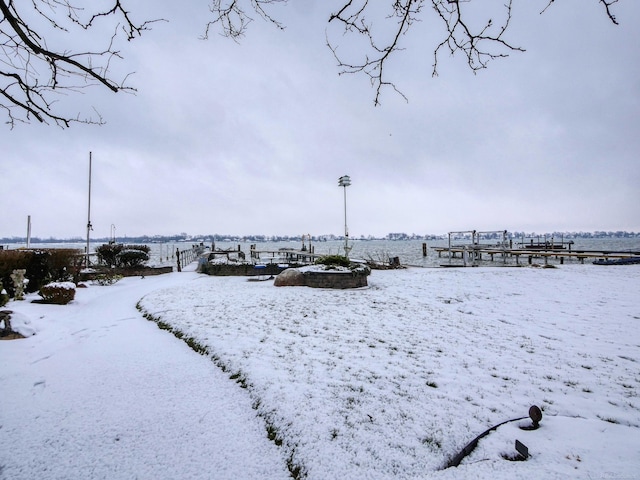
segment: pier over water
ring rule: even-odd
[[[640,250],[625,250],[627,251],[573,249],[573,241],[566,241],[562,238],[559,240],[552,238],[523,239],[514,243],[513,239],[507,239],[507,231],[498,231],[482,232],[474,230],[467,231],[449,232],[449,244],[445,247],[432,247],[441,259],[444,253],[450,262],[440,266],[478,266],[480,262],[490,262],[499,261],[504,264],[511,263],[518,265],[523,263],[532,264],[536,258],[548,265],[550,260],[562,264],[567,260],[574,260],[582,264],[587,260],[595,261],[601,264],[613,263],[614,260],[630,261],[640,255]],[[423,252],[427,251],[423,245]],[[486,240],[487,235],[490,239]]]

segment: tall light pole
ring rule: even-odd
[[[348,236],[347,217],[346,194],[346,187],[351,185],[351,181],[349,175],[345,175],[339,178],[339,186],[344,188],[344,207],[345,229],[345,255],[348,259],[350,248],[348,245]]]

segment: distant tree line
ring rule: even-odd
[[[254,242],[258,243],[275,242],[298,242],[307,241],[318,242],[344,240],[343,236],[330,234],[313,236],[307,235],[235,235],[213,234],[191,236],[185,233],[173,235],[147,235],[131,237],[120,237],[116,238],[117,243],[136,244],[163,243],[172,243],[183,242],[211,244],[217,242]],[[640,232],[632,232],[620,231],[564,232],[540,233],[519,231],[506,233],[508,238],[537,237],[549,237],[570,239],[577,238],[640,238]],[[362,235],[356,239],[360,241],[375,240],[407,241],[412,240],[435,240],[448,238],[446,234],[428,234],[424,235],[401,233],[390,233],[383,237],[367,236]],[[31,243],[36,244],[67,243],[82,243],[86,240],[79,237],[55,238],[51,237],[47,238],[31,237]],[[17,237],[0,237],[0,244],[26,244],[26,237]],[[113,239],[105,237],[90,239],[95,243],[108,243]],[[486,238],[501,238],[501,234],[493,233],[482,236]]]

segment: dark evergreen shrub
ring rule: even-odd
[[[121,244],[104,244],[96,248],[96,253],[98,257],[99,262],[109,267],[117,267],[117,255],[123,250],[124,246]]]
[[[117,267],[128,268],[140,266],[149,260],[150,247],[146,245],[103,244],[95,249],[100,263],[110,267]]]
[[[58,282],[69,281],[78,282],[79,275],[84,263],[84,256],[81,250],[75,249],[47,249],[49,256],[48,261],[49,273],[48,277],[50,281]]]
[[[65,282],[73,279],[79,270],[80,251],[73,249],[39,249],[31,251],[34,252],[26,266],[26,278],[30,279],[25,292],[36,292],[44,285],[51,282]]]
[[[338,266],[349,267],[351,263],[347,257],[339,255],[329,255],[318,258],[315,262],[317,264],[321,264],[331,266]]]
[[[117,256],[117,264],[124,268],[131,268],[138,267],[142,265],[150,259],[148,253],[138,249],[132,249],[128,248],[122,250]]]
[[[9,296],[7,290],[3,288],[3,284],[0,280],[0,307],[1,307],[5,306],[8,302],[10,297]]]

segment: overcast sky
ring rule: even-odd
[[[509,40],[527,51],[491,63],[488,69],[473,75],[462,56],[441,58],[438,77],[432,79],[433,50],[444,34],[430,8],[424,10],[424,20],[402,39],[403,49],[388,66],[388,75],[409,100],[385,89],[379,107],[373,105],[375,93],[364,75],[341,76],[325,40],[328,17],[337,1],[292,0],[288,6],[272,12],[288,26],[283,32],[256,20],[240,44],[214,34],[206,41],[199,38],[209,14],[206,0],[183,2],[141,0],[129,3],[138,19],[167,18],[123,48],[124,60],[115,65],[115,72],[135,72],[127,82],[138,89],[136,96],[93,88],[63,99],[74,114],[95,107],[107,122],[104,126],[73,125],[69,130],[35,124],[0,127],[1,236],[26,236],[27,215],[31,215],[33,237],[86,236],[89,152],[93,152],[92,217],[95,237],[109,236],[113,224],[118,236],[151,234],[342,234],[344,230],[344,196],[337,179],[347,173],[353,181],[347,192],[348,233],[353,237],[401,232],[422,234],[474,229],[536,232],[614,230],[640,231],[640,1],[622,0],[613,7],[621,26],[612,25],[598,0],[562,0],[540,15],[548,0],[516,1]],[[78,49],[69,35],[66,50]]]

